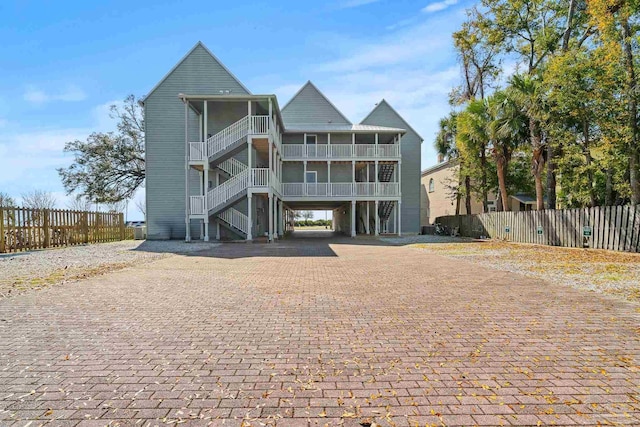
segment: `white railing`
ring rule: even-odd
[[[246,116],[211,137],[207,141],[207,150],[208,158],[224,150],[236,142],[248,135],[249,129],[249,116]]]
[[[354,183],[281,183],[281,194],[285,197],[345,197],[364,196],[387,197],[396,197],[400,195],[398,183],[389,183],[358,182]]]
[[[189,159],[192,161],[201,161],[206,158],[205,153],[205,146],[204,142],[189,142]]]
[[[256,115],[251,117],[251,133],[255,135],[268,135],[270,127],[269,125],[270,120],[270,116],[266,115]]]
[[[358,196],[371,196],[375,195],[375,183],[367,182],[359,182],[355,183],[355,194]]]
[[[332,183],[331,186],[331,195],[340,197],[341,196],[349,196],[353,195],[353,183]]]
[[[246,234],[248,230],[248,217],[239,211],[233,208],[228,208],[217,216],[228,224]]]
[[[208,191],[207,198],[207,205],[209,210],[214,209],[223,204],[247,189],[249,181],[249,169],[248,169],[231,178],[220,185]]]
[[[206,211],[205,204],[205,196],[190,196],[190,207],[189,211],[191,215],[204,215]]]
[[[282,147],[283,158],[287,159],[304,158],[322,159],[337,158],[387,158],[391,157],[396,158],[400,156],[400,144],[381,144],[377,145],[371,144],[294,144],[283,144]]]
[[[230,175],[235,176],[242,172],[248,168],[248,166],[234,158],[230,158],[218,164],[218,168]]]
[[[398,144],[379,144],[378,147],[377,156],[380,157],[400,157],[400,145]]]
[[[397,196],[400,194],[399,189],[399,183],[393,182],[388,183],[378,183],[376,192],[378,196]]]
[[[269,175],[270,170],[267,168],[251,168],[251,174],[250,183],[252,187],[267,187],[269,184]]]

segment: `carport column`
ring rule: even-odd
[[[209,241],[209,220],[207,202],[207,191],[209,176],[209,167],[208,162],[204,167],[204,177],[203,190],[202,194],[204,195],[204,208],[205,213],[204,226],[204,241]]]
[[[248,207],[247,214],[248,212],[247,236],[246,240],[249,241],[253,240],[252,235],[253,218],[252,199],[252,195],[251,191],[248,191],[247,196],[247,205]]]
[[[398,222],[398,236],[400,236],[402,235],[401,228],[401,201],[400,199],[397,203],[397,208],[398,214],[397,212]]]
[[[379,204],[379,202],[376,198],[375,203],[374,213],[375,217],[375,228],[374,233],[377,237],[379,234],[379,220],[380,220],[378,212]]]
[[[269,242],[273,242],[273,194],[270,190],[268,197],[268,203],[269,201],[268,210],[268,238]]]
[[[283,235],[283,230],[284,226],[283,221],[284,223],[283,210],[283,203],[281,199],[278,204],[278,233],[281,238]]]
[[[365,226],[366,230],[366,234],[368,235],[372,234],[370,232],[370,202],[368,199],[366,202],[366,221]]]
[[[221,227],[219,221],[216,220],[216,240],[220,240],[221,236],[221,232],[220,227]],[[216,170],[216,187],[220,185],[220,174],[219,170]]]
[[[186,229],[185,236],[185,241],[191,241],[190,228],[190,206],[189,202],[190,198],[189,191],[189,168],[188,131],[188,116],[189,102],[185,99],[183,99],[185,106],[184,114],[185,144],[185,225]]]
[[[331,179],[331,163],[330,159],[327,163],[327,184],[328,182],[327,196],[332,196]]]
[[[355,237],[356,235],[356,201],[352,199],[351,204],[351,237]]]

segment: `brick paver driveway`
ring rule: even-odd
[[[385,246],[369,240],[288,240],[272,245],[227,244],[197,256],[176,256],[102,276],[0,301],[0,425],[33,426],[46,422],[59,426],[145,425],[276,425],[280,426],[333,425],[459,425],[640,424],[640,328],[638,306],[430,255],[415,249]]]

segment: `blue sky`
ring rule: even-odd
[[[450,34],[459,28],[470,1],[332,0],[321,2],[283,0],[279,1],[161,1],[57,2],[24,0],[0,2],[0,41],[0,134],[0,190],[19,199],[21,194],[36,188],[54,192],[61,208],[68,202],[55,168],[69,164],[71,157],[61,152],[65,141],[85,138],[91,131],[109,131],[115,126],[108,116],[108,106],[130,94],[145,95],[199,39],[254,93],[276,93],[281,106],[308,80],[312,80],[353,122],[360,121],[381,98],[387,99],[424,138],[422,157],[423,168],[436,162],[432,143],[438,119],[448,112],[447,95],[451,87],[460,81]],[[142,215],[130,203],[129,218],[138,218]]]

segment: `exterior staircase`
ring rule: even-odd
[[[246,148],[246,139],[249,133],[250,116],[246,116],[207,139],[206,144],[206,151],[209,163],[221,163]]]
[[[382,229],[381,232],[386,232],[385,228],[394,208],[395,202],[387,200],[379,201],[378,209],[378,213],[380,220],[380,224]],[[383,163],[379,165],[378,172],[378,178],[379,182],[390,182],[393,177],[395,169],[395,164],[391,163]]]
[[[242,236],[247,236],[249,224],[247,216],[232,207],[233,205],[246,196],[249,185],[250,171],[248,167],[235,159],[228,159],[217,166],[231,176],[227,181],[208,191],[207,197],[208,215],[216,215],[216,220],[226,227]]]

